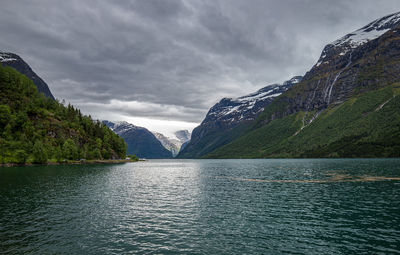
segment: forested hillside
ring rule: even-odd
[[[81,111],[70,105],[66,106],[39,93],[32,81],[12,68],[0,66],[0,163],[45,163],[49,161],[58,161],[80,159],[107,159],[124,158],[126,153],[126,145],[122,138],[115,134],[99,121],[93,121],[90,116],[81,115]]]

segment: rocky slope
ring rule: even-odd
[[[246,129],[247,124],[255,120],[264,109],[268,105],[277,97],[294,85],[301,81],[302,76],[296,76],[282,84],[273,84],[265,87],[251,94],[234,99],[232,98],[223,98],[210,109],[202,123],[193,130],[191,140],[179,154],[179,158],[193,158],[200,157],[213,150],[231,141],[241,132]]]
[[[310,119],[315,119],[321,111],[332,105],[340,104],[354,95],[373,89],[381,88],[398,81],[400,68],[398,59],[400,54],[398,38],[400,33],[397,29],[400,24],[400,13],[395,13],[374,21],[360,29],[353,32],[325,46],[318,61],[309,72],[306,73],[301,83],[296,86],[280,97],[275,104],[283,106],[278,110],[268,109],[262,115],[260,121],[264,124],[276,118],[285,116],[300,111],[310,112],[314,110],[316,111]]]
[[[160,133],[156,132],[152,132],[155,136],[167,150],[171,151],[173,157],[177,156],[181,149],[183,144],[187,143],[190,139],[190,132],[187,130],[179,130],[174,133],[175,137],[171,138],[172,137],[167,137]]]
[[[181,145],[181,144],[179,140],[167,137],[160,133],[154,132],[152,132],[154,135],[161,143],[164,147],[165,148],[172,153],[172,156],[175,157],[179,152]]]
[[[125,122],[117,122],[103,121],[104,124],[121,137],[123,138],[127,145],[127,154],[134,154],[141,158],[171,158],[172,156],[171,152],[167,150],[155,136],[150,131],[145,128],[136,126],[132,124]]]
[[[28,78],[32,80],[35,85],[38,89],[39,93],[43,93],[45,96],[54,100],[55,99],[50,90],[48,86],[31,68],[22,58],[17,55],[12,53],[4,52],[0,51],[0,63],[4,66],[9,66],[13,68],[22,74],[26,75]]]
[[[340,155],[339,151],[346,151],[346,146],[360,152],[348,155],[367,156],[360,148],[367,142],[383,149],[375,152],[374,156],[395,156],[393,149],[399,141],[397,114],[398,90],[396,83],[400,82],[400,13],[395,13],[374,21],[360,29],[353,32],[325,46],[318,61],[304,77],[301,82],[282,94],[268,106],[252,125],[250,129],[234,142],[223,147],[208,155],[208,157],[256,157],[289,156],[296,157],[316,155],[316,151],[324,151],[323,156],[346,156],[345,152]],[[381,126],[378,120],[384,121],[385,130],[391,130],[392,134],[377,131]],[[349,119],[369,128],[353,126]],[[381,96],[373,97],[383,91],[387,91]],[[392,117],[383,117],[390,112]],[[369,98],[370,102],[364,102],[365,98]],[[297,143],[296,152],[292,150]],[[388,145],[386,153],[384,144]],[[333,113],[342,112],[339,116]],[[307,133],[308,140],[304,138]],[[383,104],[382,110],[378,109]],[[349,133],[347,129],[353,129]],[[391,137],[390,141],[385,138]],[[352,108],[353,104],[358,106]]]

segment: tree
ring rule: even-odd
[[[72,139],[69,138],[64,142],[63,147],[63,154],[64,158],[69,159],[71,160],[76,158],[78,153],[77,147]]]
[[[6,152],[8,148],[7,148],[8,146],[8,142],[4,139],[3,140],[0,136],[0,159],[1,159],[0,163],[4,164],[5,162],[6,164],[5,158]]]
[[[133,154],[129,156],[131,161],[134,161],[135,162],[139,160],[139,158],[134,154]]]
[[[63,157],[62,152],[60,146],[58,146],[55,148],[54,155],[54,156],[57,161],[57,162],[61,162],[62,160],[62,155]]]
[[[11,113],[10,109],[8,105],[0,105],[0,127],[4,127],[9,121],[11,117]]]
[[[33,162],[35,163],[39,163],[44,164],[42,163],[47,163],[48,158],[47,153],[42,142],[38,140],[39,141],[36,141],[33,147]]]
[[[94,148],[93,155],[94,159],[101,159],[102,157],[100,150],[97,148],[95,150]]]
[[[21,164],[25,164],[27,159],[28,155],[25,150],[21,149],[19,149],[15,151],[15,155],[17,163]]]
[[[126,146],[120,138],[99,121],[93,121],[91,117],[83,115],[80,110],[70,105],[64,105],[58,101],[54,101],[37,92],[37,88],[31,80],[10,67],[4,67],[0,64],[0,163],[12,163],[30,161],[38,163],[46,162],[50,159],[60,161],[65,158],[72,159],[83,158],[94,159],[124,157],[126,153]],[[35,147],[35,157],[33,153],[33,147]]]
[[[103,158],[106,159],[110,159],[112,155],[111,154],[109,150],[108,152],[108,150],[104,148],[105,149],[102,149],[101,153]]]

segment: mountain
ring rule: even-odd
[[[160,141],[164,148],[165,148],[172,153],[172,156],[175,157],[179,152],[181,146],[181,142],[179,140],[167,137],[160,133],[154,132],[152,132],[156,138]]]
[[[61,161],[65,159],[75,160],[80,159],[106,159],[125,158],[126,146],[123,140],[104,125],[99,122],[94,122],[90,117],[82,115],[79,110],[70,105],[65,106],[49,98],[38,92],[37,88],[29,78],[10,67],[0,65],[0,163],[45,163],[49,161]]]
[[[183,144],[187,143],[190,139],[190,132],[187,130],[180,130],[173,133],[175,134],[175,138],[173,138],[167,137],[160,133],[154,132],[152,132],[155,136],[167,150],[171,151],[173,157],[177,156],[181,149]]]
[[[178,157],[183,158],[198,158],[233,140],[247,129],[249,124],[253,122],[264,109],[268,105],[277,97],[294,85],[298,83],[302,80],[302,76],[296,76],[282,84],[273,84],[265,87],[251,94],[234,99],[230,98],[223,98],[209,110],[205,118],[200,125],[194,129],[190,141],[179,154]]]
[[[22,58],[17,55],[12,53],[2,52],[0,50],[0,61],[3,67],[4,66],[9,66],[13,68],[22,74],[23,74],[33,81],[39,92],[39,93],[43,93],[45,96],[54,100],[55,99],[50,90],[48,86],[31,68]]]
[[[400,53],[400,12],[376,20],[365,26],[325,46],[317,63],[306,73],[301,82],[280,95],[262,112],[247,131],[234,141],[214,151],[206,156],[213,158],[249,157],[400,157],[400,116],[399,112]]]
[[[141,158],[149,158],[153,159],[158,158],[172,158],[172,153],[165,148],[161,143],[154,135],[154,134],[145,128],[136,126],[132,124],[125,122],[117,122],[103,121],[103,123],[122,138],[127,144],[127,154],[134,154]]]

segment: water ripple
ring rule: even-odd
[[[312,160],[158,160],[121,165],[24,167],[0,169],[0,254],[213,254],[393,254],[400,253],[400,159]]]

